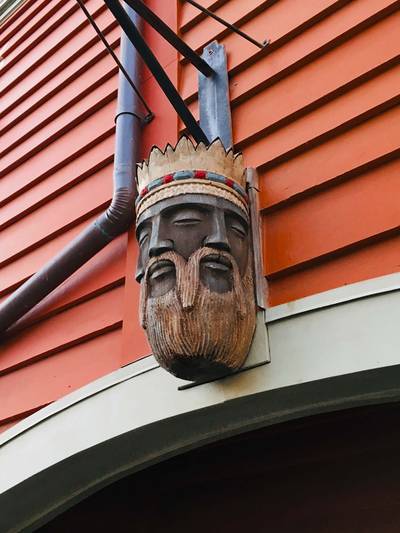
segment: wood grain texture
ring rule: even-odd
[[[256,308],[248,199],[238,192],[237,187],[245,194],[246,182],[242,155],[225,148],[222,140],[218,138],[206,147],[202,142],[196,145],[184,135],[175,146],[154,147],[145,161],[138,165],[137,180],[140,193],[136,206],[137,218],[137,235],[140,251],[136,276],[141,285],[140,322],[146,332],[154,356],[161,366],[179,378],[192,381],[214,378],[238,369],[242,366],[249,351],[255,328]],[[171,178],[166,184],[162,179],[165,175]],[[156,180],[158,186],[152,190],[152,185]],[[212,181],[213,177],[219,177],[218,181]]]
[[[187,43],[199,48],[217,36],[227,48],[235,143],[244,151],[246,165],[256,167],[260,176],[266,272],[269,278],[270,304],[274,305],[335,287],[400,270],[397,219],[393,198],[399,197],[398,172],[399,140],[398,77],[399,53],[397,36],[399,0],[322,0],[306,2],[253,0],[249,5],[237,0],[202,1],[255,38],[271,37],[271,45],[262,52],[183,3],[147,2],[173,28],[181,30]],[[1,241],[0,294],[1,299],[48,260],[101,211],[109,199],[113,145],[116,80],[115,69],[74,0],[62,3],[28,0],[1,27],[0,44],[4,49],[2,134],[5,140],[0,185],[0,235]],[[132,232],[95,257],[33,314],[18,334],[27,366],[0,377],[0,387],[7,376],[7,401],[0,417],[0,422],[36,409],[67,391],[66,382],[73,387],[150,352],[136,317],[139,296],[134,274],[137,250]],[[32,335],[24,341],[24,328],[46,327],[46,322],[78,312],[99,298],[105,302],[108,293],[124,283],[122,336],[115,330],[69,348],[69,355],[96,343],[91,362],[94,374],[87,372],[85,357],[72,355],[68,373],[57,369],[57,386],[39,394],[49,376],[44,362],[63,359],[62,347],[73,338],[58,326],[50,350],[61,350],[54,356],[29,364],[29,359],[42,351]],[[180,129],[177,118],[153,77],[144,69],[143,90],[157,117],[143,132],[142,155],[146,156],[153,144],[175,143]],[[144,34],[167,72],[196,113],[197,72],[147,26]],[[86,3],[114,47],[118,49],[120,32],[100,0],[90,0]],[[34,383],[31,395],[20,399],[15,392],[24,381]],[[110,345],[113,358],[97,366],[96,355]],[[99,321],[105,309],[99,305]]]

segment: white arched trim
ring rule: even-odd
[[[235,434],[295,418],[357,406],[400,400],[400,275],[392,275],[380,279],[381,289],[371,290],[371,286],[356,284],[348,288],[352,296],[345,295],[345,288],[324,293],[325,305],[321,304],[322,295],[300,300],[283,308],[266,312],[271,363],[245,371],[229,378],[183,390],[177,388],[183,383],[159,368],[152,357],[141,360],[90,384],[38,412],[3,434],[0,439],[0,532],[31,530],[93,492],[119,478],[180,453]]]

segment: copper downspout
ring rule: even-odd
[[[136,191],[133,177],[137,160],[140,135],[140,113],[138,97],[126,79],[124,74],[120,72],[116,120],[116,135],[113,179],[114,189],[112,201],[107,210],[102,214],[67,246],[15,291],[11,295],[0,307],[0,333],[4,332],[42,300],[116,237],[126,231],[134,220],[134,202]],[[122,31],[121,42],[121,60],[135,85],[139,85],[139,56],[126,36]],[[140,17],[130,8],[126,6],[127,13],[137,27],[140,23]]]

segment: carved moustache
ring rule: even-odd
[[[160,365],[179,377],[186,379],[194,379],[212,377],[240,368],[247,355],[255,329],[255,305],[251,264],[249,260],[245,276],[241,277],[236,261],[230,253],[204,247],[193,253],[187,261],[175,252],[167,252],[149,261],[141,285],[140,319],[143,327],[147,330],[147,335],[154,354]],[[201,282],[200,270],[202,263],[207,261],[225,268],[227,276],[231,276],[231,290],[220,293],[212,291]],[[169,273],[174,269],[175,279],[174,286],[159,296],[151,296],[151,274],[157,271],[157,264],[162,275],[163,264]]]

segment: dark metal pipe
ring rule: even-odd
[[[212,18],[239,35],[259,48],[262,49],[269,44],[270,41],[267,39],[261,43],[256,40],[241,30],[236,26],[228,22],[217,15],[194,0],[185,0],[190,4],[208,16]]]
[[[65,248],[13,293],[0,307],[0,333],[4,332],[90,259],[116,237],[127,230],[134,220],[134,200],[136,193],[135,183],[133,178],[138,155],[138,151],[140,128],[140,122],[137,117],[139,103],[137,97],[125,77],[120,71],[119,79],[118,106],[116,120],[116,129],[114,171],[113,179],[114,183],[114,194],[110,205],[106,211],[101,215]],[[121,55],[124,64],[132,79],[137,85],[139,77],[138,54],[127,38],[122,35],[121,44]],[[134,11],[127,7],[127,16],[136,22],[140,20]]]
[[[140,0],[125,0],[126,3],[133,9],[159,33],[178,51],[186,58],[206,77],[212,76],[214,72],[210,65],[201,58],[198,54],[172,31],[167,24],[166,24],[151,10]]]
[[[134,24],[127,16],[124,10],[118,0],[103,0],[119,23],[122,29],[143,59],[165,94],[175,109],[189,131],[197,143],[202,142],[209,145],[207,137],[186,105],[176,89],[160,64]]]

